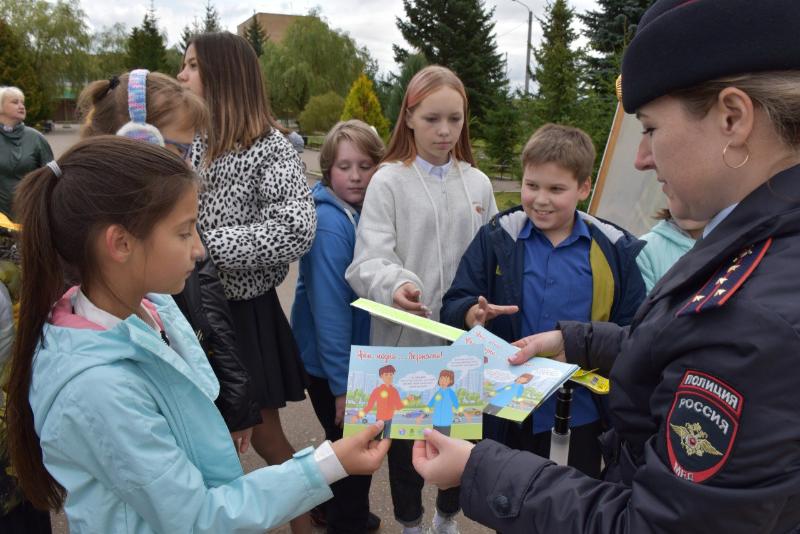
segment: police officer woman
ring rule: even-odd
[[[560,330],[522,340],[519,357],[547,353],[585,367],[610,369],[612,431],[603,436],[607,468],[606,481],[598,481],[529,453],[510,450],[489,440],[475,446],[434,433],[415,445],[415,467],[428,481],[444,487],[461,484],[461,504],[467,517],[508,534],[564,532],[577,533],[723,532],[727,533],[797,532],[800,516],[800,304],[800,134],[800,1],[786,0],[657,0],[644,16],[622,62],[622,99],[625,110],[636,113],[644,127],[636,161],[638,169],[654,169],[677,217],[710,221],[702,238],[654,288],[627,330],[605,323],[560,323]]]

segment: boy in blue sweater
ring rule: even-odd
[[[628,324],[645,295],[645,287],[634,259],[644,244],[618,227],[576,210],[577,204],[589,197],[595,152],[591,139],[580,129],[547,123],[538,129],[527,142],[522,154],[524,173],[521,194],[522,205],[498,214],[480,230],[462,258],[453,283],[443,299],[441,318],[445,323],[464,329],[482,323],[492,332],[510,342],[536,333],[555,329],[559,320],[589,321],[596,320]],[[569,464],[590,475],[599,476],[601,455],[597,438],[603,429],[599,401],[587,390],[579,386],[574,393],[571,424],[572,430]],[[555,399],[551,396],[521,427],[487,415],[484,422],[484,436],[547,457],[549,453],[550,433],[554,421]]]
[[[339,439],[342,435],[351,345],[369,345],[370,329],[368,313],[349,306],[357,297],[345,279],[344,274],[353,257],[355,234],[366,189],[385,150],[382,141],[368,125],[357,119],[336,124],[327,135],[320,152],[320,164],[323,177],[312,189],[317,215],[317,231],[312,247],[301,260],[291,320],[292,327],[309,380],[308,393],[314,409],[328,439]],[[361,534],[379,529],[380,519],[369,511],[370,476],[350,476],[331,485],[334,498],[312,511],[312,520],[320,526],[327,524],[327,532],[331,534]]]

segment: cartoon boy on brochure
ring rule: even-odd
[[[376,406],[377,410],[376,419],[384,421],[383,437],[389,438],[390,434],[392,421],[395,411],[401,409],[407,405],[407,400],[401,399],[398,391],[392,384],[396,370],[394,366],[390,365],[386,365],[379,369],[378,374],[384,383],[374,389],[371,393],[365,408],[358,413],[358,418],[363,418]],[[354,424],[358,420],[353,417]]]
[[[455,377],[453,370],[441,370],[438,380],[439,388],[428,403],[427,407],[433,411],[433,428],[443,434],[449,436],[450,433],[455,411],[460,409],[460,405],[456,394],[452,389]],[[416,423],[420,424],[425,415],[422,415],[416,418]],[[467,415],[467,420],[471,419],[471,416]]]
[[[524,388],[523,384],[529,383],[533,377],[531,373],[523,373],[517,377],[514,383],[506,385],[496,390],[494,396],[489,401],[483,412],[487,414],[497,415],[502,408],[505,407],[513,400],[519,399],[523,395]]]

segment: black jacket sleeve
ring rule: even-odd
[[[466,516],[505,534],[563,533],[568,534],[636,534],[697,533],[754,534],[796,532],[800,521],[800,476],[796,468],[800,463],[800,416],[797,409],[800,396],[795,373],[779,371],[790,369],[800,348],[797,332],[783,316],[741,298],[698,318],[671,318],[669,307],[658,324],[670,322],[659,333],[638,339],[636,351],[629,349],[630,338],[613,374],[617,409],[615,414],[642,448],[625,439],[612,462],[622,476],[616,481],[600,481],[531,453],[511,450],[487,439],[473,449],[462,477],[460,500]],[[687,370],[736,386],[741,416],[728,415],[729,441],[714,441],[723,450],[707,452],[713,462],[722,462],[719,472],[698,483],[681,477],[682,465],[699,458],[690,445],[678,445],[673,460],[666,449],[679,433],[672,416],[681,409],[708,432],[714,424],[714,413],[724,408],[708,400],[724,394],[707,387],[692,395],[684,384]],[[635,373],[636,369],[646,369],[659,380],[643,394],[636,392],[643,385],[635,380],[648,375]],[[646,404],[647,416],[635,424],[636,412],[630,411],[630,402]],[[643,349],[651,350],[666,364],[651,372],[653,359]],[[614,340],[594,330],[594,342]],[[691,407],[680,408],[682,399],[698,399]],[[740,341],[730,337],[733,324]],[[696,335],[679,335],[692,329]]]
[[[230,311],[224,291],[211,258],[207,256],[203,261],[197,263],[182,292],[173,296],[181,311],[192,327],[220,384],[220,392],[215,402],[230,431],[242,430],[261,422],[260,413],[252,393],[248,371],[241,361]]]
[[[252,426],[261,422],[259,410],[250,388],[250,379],[246,368],[241,361],[231,314],[225,294],[212,259],[207,255],[205,259],[197,265],[201,308],[209,328],[205,345],[210,363],[220,383],[220,394],[215,401],[231,431],[241,430]]]
[[[450,288],[444,295],[440,315],[441,322],[457,328],[467,328],[465,322],[466,314],[473,305],[477,304],[479,295],[489,298],[489,287],[485,264],[487,256],[486,228],[484,225],[470,244],[460,260],[455,276]]]
[[[620,351],[623,340],[627,337],[628,327],[622,327],[614,323],[597,321],[586,323],[571,321],[559,321],[557,327],[561,331],[564,339],[566,361],[587,370],[597,369],[600,375],[608,377],[612,367]]]

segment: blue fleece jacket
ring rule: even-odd
[[[357,210],[337,197],[330,188],[318,182],[312,190],[317,216],[317,231],[311,250],[301,259],[294,303],[291,314],[291,323],[305,369],[310,375],[328,380],[332,395],[338,396],[346,393],[350,350],[350,345],[368,345],[370,326],[368,313],[349,306],[357,297],[345,279],[345,272],[352,260],[355,243],[355,232],[359,217]]]

